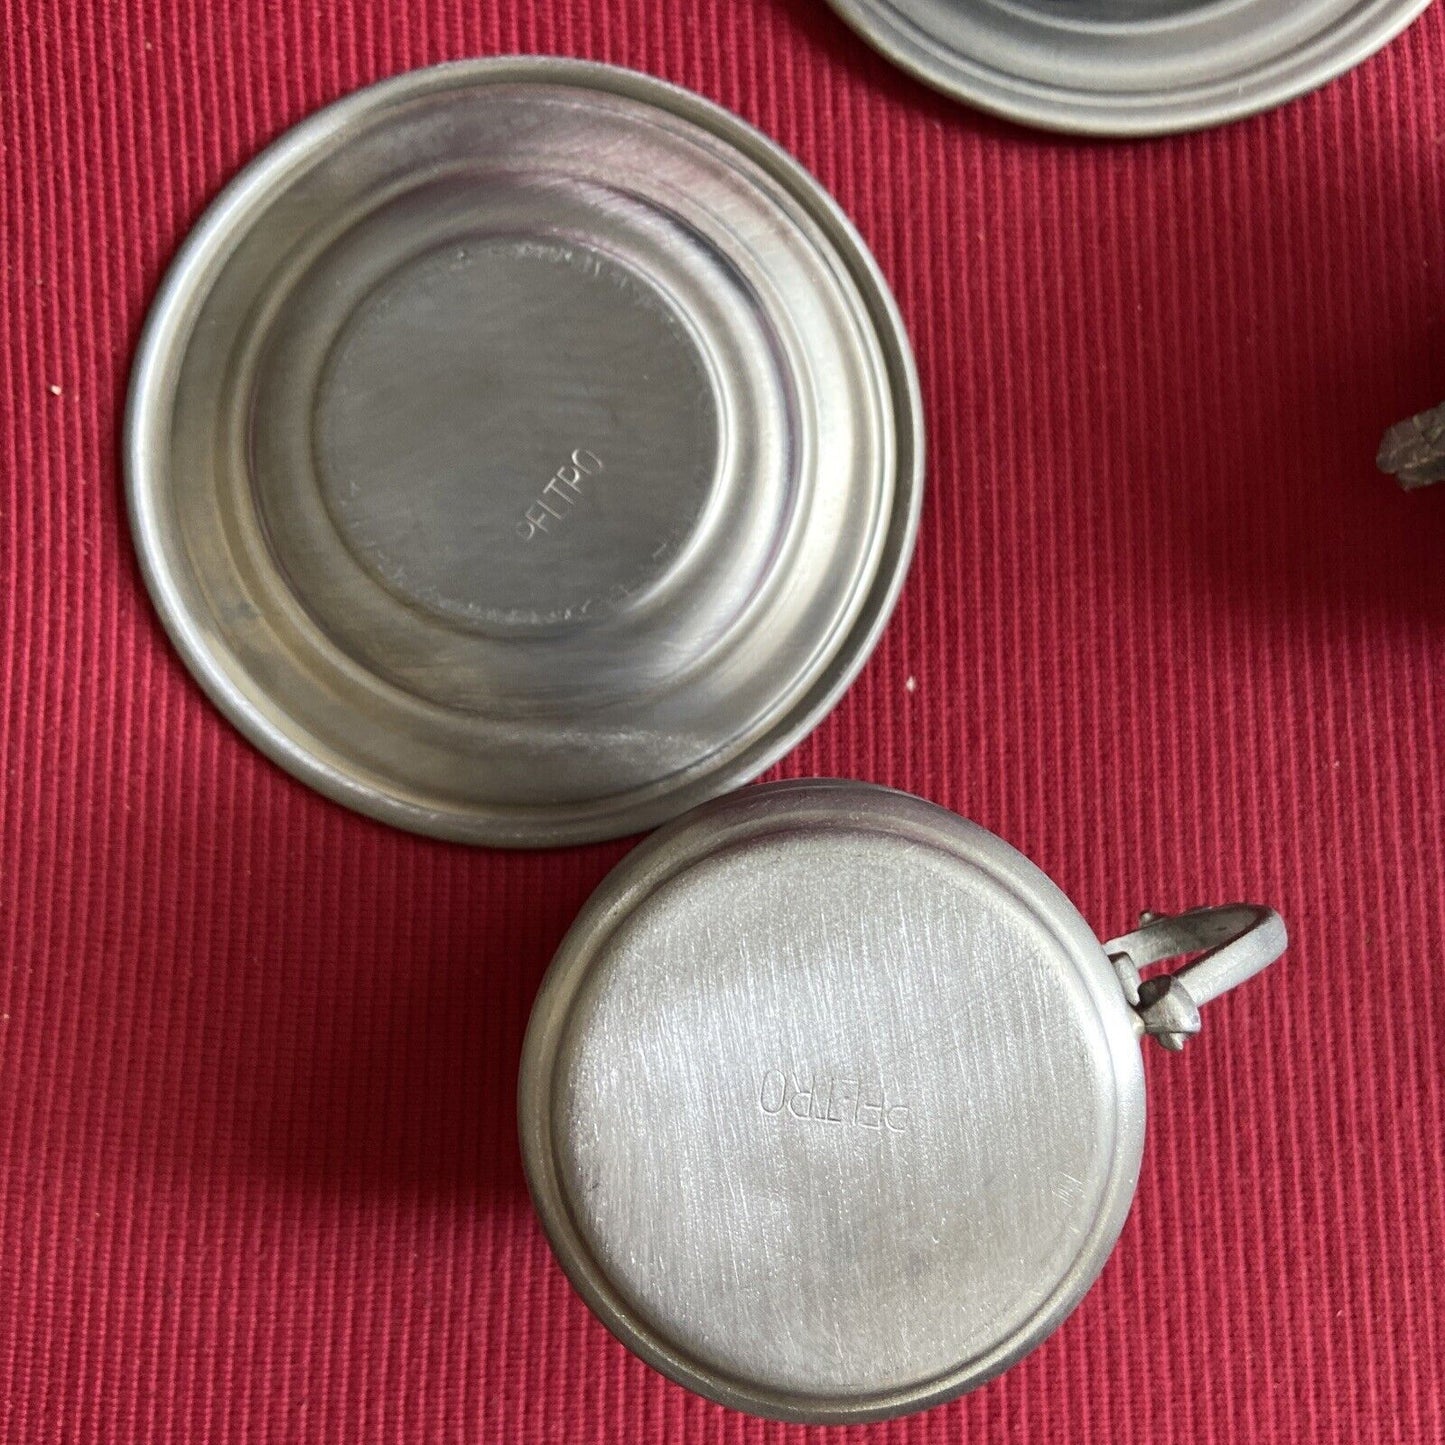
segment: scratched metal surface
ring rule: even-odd
[[[523,1060],[522,1127],[529,1177],[554,1247],[605,1323],[672,1375],[722,1401],[787,1418],[854,1420],[913,1408],[978,1383],[1047,1335],[1096,1276],[1122,1224],[1137,1170],[1143,1123],[1142,1075],[1134,1028],[1100,946],[1061,892],[997,837],[919,800],[859,784],[810,782],[772,786],[714,804],[635,852],[614,872],[568,938],[543,988]]]
[[[697,98],[633,73],[550,59],[476,62],[406,75],[331,108],[294,130],[237,181],[199,226],[160,297],[137,365],[128,450],[133,525],[152,591],[174,640],[214,699],[272,757],[327,793],[396,824],[467,841],[539,845],[633,832],[756,774],[810,728],[861,666],[891,608],[911,553],[922,479],[917,388],[903,327],[864,247],[815,182],[761,137]]]

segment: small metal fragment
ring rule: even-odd
[[[1411,490],[1445,480],[1445,402],[1436,407],[1393,425],[1384,433],[1377,457],[1377,464],[1381,471],[1396,477],[1402,489]]]

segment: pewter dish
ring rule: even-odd
[[[422,833],[480,843],[534,847],[635,833],[764,770],[818,722],[866,660],[893,606],[911,555],[921,497],[922,443],[917,378],[897,310],[864,244],[815,181],[765,137],[703,99],[635,72],[565,60],[507,57],[407,73],[346,98],[294,128],[248,168],[204,216],[166,279],[143,336],[129,400],[126,463],[132,526],[150,591],[174,644],[209,695],[252,741],[299,778],[355,809]]]
[[[1390,41],[1427,7],[1429,0],[829,0],[842,17],[889,59],[942,92],[1005,118],[1050,130],[1097,136],[1147,135],[1198,130],[1261,112],[1317,88],[1355,66]]]

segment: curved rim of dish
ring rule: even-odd
[[[1022,125],[1077,136],[1102,139],[1172,135],[1206,129],[1259,114],[1307,94],[1342,76],[1390,43],[1427,9],[1431,0],[1371,0],[1356,14],[1329,26],[1304,45],[1256,65],[1198,85],[1126,92],[1095,89],[1087,85],[1033,81],[989,65],[946,47],[922,27],[909,23],[888,0],[827,0],[859,36],[897,66],[938,91],[995,116]]]

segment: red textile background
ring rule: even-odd
[[[945,101],[884,65],[816,0],[76,0],[0,0],[0,680],[0,1438],[7,1442],[749,1442],[805,1438],[695,1400],[630,1358],[590,1317],[552,1262],[526,1200],[514,1135],[514,1073],[531,995],[570,916],[625,845],[523,857],[429,843],[354,817],[288,779],[224,726],[171,653],[143,594],[124,524],[117,437],[131,348],[163,267],[209,197],[260,145],[317,106],[364,82],[446,57],[547,50],[622,62],[690,85],[743,114],[804,160],[853,215],[895,288],[917,348],[932,451],[917,566],[879,653],[839,710],[777,771],[869,777],[928,795],[1002,833],[1053,874],[1104,934],[1155,908],[1244,896],[1277,904],[1294,930],[1288,961],[1208,1012],[1204,1036],[1180,1059],[1150,1050],[1151,1132],[1135,1211],[1100,1285],[1045,1348],[970,1399],[857,1437],[896,1441],[1440,1441],[1445,1426],[1445,489],[1404,497],[1371,467],[1382,425],[1445,397],[1445,17],[1436,6],[1394,46],[1321,94],[1214,134],[1137,145],[1072,143],[1016,130]]]

